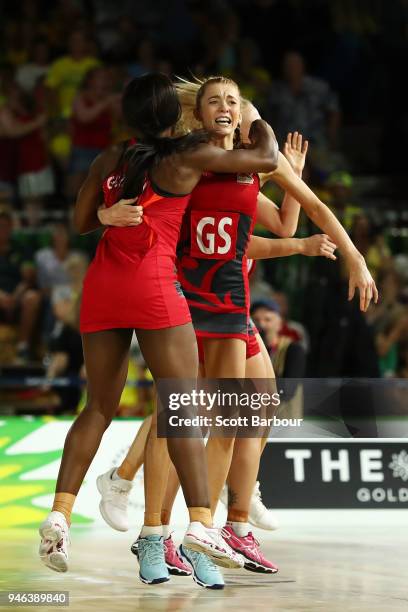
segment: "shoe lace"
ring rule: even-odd
[[[248,548],[252,548],[255,544],[258,548],[260,545],[259,541],[255,538],[252,532],[249,532],[245,538],[250,540],[250,544],[249,544],[243,547]]]
[[[149,541],[148,543],[143,543],[142,547],[143,555],[146,559],[149,564],[154,565],[163,563],[163,546],[162,541],[157,541],[153,542]],[[139,544],[139,551],[140,549],[140,542]]]
[[[231,538],[231,534],[230,533],[227,529],[223,528],[222,527],[219,531],[221,537],[222,536],[224,538],[229,539]]]
[[[111,485],[111,489],[110,494],[108,498],[110,502],[115,502],[115,505],[122,509],[126,509],[127,504],[127,500],[130,490],[125,488],[123,488],[119,485]]]
[[[64,547],[64,544],[70,545],[71,541],[70,534],[68,526],[67,525],[67,530],[64,525],[57,524],[59,525],[56,526],[60,527],[61,531],[61,538],[56,544],[57,549],[59,550]]]
[[[212,560],[204,553],[195,551],[189,551],[190,556],[191,556],[195,563],[200,563],[200,564],[203,568],[204,569],[212,570],[216,570],[216,567]]]
[[[129,493],[129,489],[123,488],[117,485],[112,485],[111,488],[112,491],[118,494],[125,495],[127,496]]]
[[[212,570],[216,570],[216,567],[212,560],[206,555],[203,553],[201,553],[200,563],[205,569]]]
[[[260,545],[258,540],[254,537],[252,532],[250,532],[243,538],[241,537],[239,538],[243,549],[251,549],[255,546],[254,545],[258,546]],[[222,528],[221,532],[224,538],[229,539],[233,536],[232,535],[229,531],[224,528]],[[244,544],[244,539],[251,541],[247,544]]]

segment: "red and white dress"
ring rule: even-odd
[[[191,313],[199,348],[200,360],[202,360],[202,338],[239,338],[246,342],[250,356],[259,352],[259,347],[250,328],[249,315],[250,302],[246,251],[249,239],[253,228],[259,190],[259,178],[257,174],[225,174],[205,173],[192,193],[190,203],[184,219],[178,252],[178,276]]]

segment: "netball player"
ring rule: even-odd
[[[212,377],[244,378],[247,351],[248,325],[247,306],[249,302],[246,287],[245,268],[242,264],[251,224],[253,220],[258,188],[257,177],[237,177],[215,176],[206,174],[193,193],[189,214],[194,218],[190,224],[192,234],[203,218],[222,220],[221,214],[234,212],[235,224],[233,240],[235,252],[223,262],[215,253],[205,253],[206,257],[198,253],[196,241],[194,254],[190,244],[181,262],[180,278],[192,312],[197,334],[203,341],[206,375]],[[351,270],[351,289],[358,277],[363,289],[361,297],[362,306],[369,302],[376,289],[364,263],[335,218],[319,200],[287,171],[284,163],[274,174],[278,183],[288,186],[298,196],[307,212],[327,231],[336,233],[348,257]],[[240,104],[238,87],[229,80],[218,78],[207,81],[197,96],[196,113],[202,116],[203,125],[219,135],[215,140],[226,142],[228,136],[231,146],[239,115],[234,107]],[[228,471],[233,445],[230,440],[210,440],[207,449],[215,446],[215,452],[209,452],[210,477],[215,483],[211,489],[212,507],[216,505],[220,490],[225,480],[225,464]],[[215,273],[212,279],[213,285],[210,289],[194,282],[194,277],[201,280],[212,267],[221,270],[231,272],[224,277],[230,284],[236,282],[230,293],[234,298],[227,304],[218,298],[225,290],[219,276],[215,282]],[[256,461],[244,472],[252,486],[247,486],[247,493],[240,502],[240,507],[233,510],[236,521],[230,520],[235,523],[246,523],[247,509],[243,509],[245,497],[248,503],[248,492],[252,493],[256,478]],[[237,197],[236,184],[247,187],[246,201]],[[225,325],[225,314],[233,314],[235,329]],[[241,536],[230,532],[227,537],[238,541]],[[242,547],[248,548],[248,541],[242,535]],[[218,314],[218,325],[211,326],[215,318],[214,313]],[[256,455],[260,459],[259,440]],[[215,202],[219,203],[219,208],[214,210]],[[254,550],[258,556],[259,552],[254,543]],[[219,281],[218,290],[213,286]],[[224,454],[226,461],[220,460]]]
[[[96,212],[102,200],[109,206],[122,197],[135,198],[144,211],[144,222],[134,227],[111,227],[105,231],[84,282],[80,322],[88,381],[87,405],[71,427],[65,442],[52,511],[40,527],[40,555],[45,564],[56,571],[67,571],[68,526],[73,505],[83,479],[115,412],[126,379],[130,342],[134,329],[146,362],[155,379],[162,378],[195,379],[198,371],[196,340],[187,303],[178,288],[174,267],[175,251],[182,218],[192,191],[199,181],[203,172],[248,172],[271,171],[277,166],[277,144],[271,128],[263,121],[255,121],[251,127],[251,149],[226,151],[205,142],[205,134],[194,133],[180,138],[171,138],[172,130],[179,118],[181,110],[177,94],[170,80],[162,74],[151,74],[134,80],[127,86],[123,99],[124,117],[138,140],[138,144],[113,148],[96,159],[79,194],[74,217],[77,230],[84,234],[99,225]],[[222,538],[220,531],[212,528],[204,443],[201,438],[157,439],[154,418],[145,452],[145,521],[139,541],[140,579],[150,584],[169,580],[165,563],[160,512],[157,507],[155,480],[168,459],[167,450],[177,471],[189,511],[190,523],[183,541],[184,546],[210,555],[216,562],[228,567],[240,567],[243,563]]]

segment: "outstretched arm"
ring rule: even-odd
[[[278,167],[273,174],[273,179],[279,186],[288,191],[297,199],[309,218],[335,242],[346,261],[349,271],[349,301],[353,298],[356,287],[360,293],[360,309],[366,311],[372,298],[376,302],[378,298],[378,292],[374,281],[367,268],[364,258],[356,248],[345,230],[332,212],[308,187],[293,171],[289,163],[283,155],[279,153]]]
[[[322,256],[333,260],[337,259],[334,253],[337,247],[326,234],[318,234],[310,237],[301,239],[291,238],[273,239],[256,236],[251,235],[246,254],[248,258],[256,260],[283,257],[299,254],[307,256]]]
[[[223,173],[240,173],[270,172],[277,168],[278,146],[274,133],[271,127],[264,121],[260,119],[256,119],[251,125],[249,136],[252,145],[245,149],[225,150],[212,144],[203,144],[194,151],[185,154],[184,159],[185,165],[199,171],[209,171]]]

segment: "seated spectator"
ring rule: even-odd
[[[305,376],[305,351],[300,343],[287,336],[281,335],[283,320],[280,314],[278,303],[273,300],[261,300],[252,304],[250,312],[264,342],[272,361],[276,377],[284,380],[280,381],[284,388],[284,397],[278,412],[279,418],[301,417],[303,413],[303,396],[302,387],[298,381]],[[285,383],[285,379],[298,379],[292,382]]]
[[[23,90],[28,93],[33,93],[38,81],[38,80],[46,76],[49,68],[49,60],[50,50],[46,40],[39,37],[34,43],[29,62],[21,65],[16,72],[16,81]]]
[[[53,172],[50,166],[43,125],[25,134],[20,136],[17,143],[17,187],[18,195],[22,202],[26,218],[29,226],[39,226],[41,219],[41,214],[45,197],[53,194],[55,190],[55,184]],[[22,126],[37,120],[42,121],[44,116],[41,110],[37,108],[33,97],[23,92],[16,84],[9,96],[9,107],[14,115],[14,119]]]
[[[33,357],[34,349],[34,339],[39,317],[41,305],[41,293],[36,289],[35,278],[35,271],[32,262],[31,254],[20,251],[12,244],[12,231],[13,227],[11,213],[4,209],[0,211],[0,322],[18,326],[17,360],[22,363],[28,361]]]
[[[51,298],[53,311],[55,318],[55,324],[48,345],[48,351],[46,377],[50,379],[61,377],[73,378],[73,385],[59,386],[45,385],[44,390],[52,390],[60,397],[60,411],[63,412],[75,410],[81,395],[81,389],[75,380],[79,377],[83,362],[82,340],[78,329],[77,307],[76,300],[71,289],[66,286],[58,286],[53,289]]]
[[[251,307],[251,315],[264,341],[271,358],[275,370],[276,376],[286,378],[302,378],[305,371],[305,352],[300,343],[289,336],[282,334],[283,322],[278,303],[273,300],[264,299],[253,303]]]
[[[3,103],[0,107],[0,186],[2,194],[6,197],[13,197],[16,192],[17,180],[20,184],[21,196],[24,197],[27,182],[25,177],[26,171],[32,169],[33,165],[39,166],[40,171],[43,164],[45,155],[41,129],[44,125],[46,120],[45,114],[31,111],[28,108],[30,102],[15,83],[11,82],[4,87],[4,98]],[[39,146],[38,159],[36,148],[33,160],[27,159],[27,154],[33,146]]]
[[[287,296],[283,291],[274,291],[273,295],[273,299],[277,302],[282,320],[280,335],[288,337],[296,342],[300,342],[305,351],[308,352],[310,342],[306,328],[301,323],[294,321],[288,319],[289,313],[289,304]]]
[[[311,144],[311,153],[320,161],[322,151],[335,148],[340,115],[337,97],[330,89],[329,85],[324,81],[307,74],[303,57],[298,52],[286,52],[283,61],[282,72],[283,79],[272,84],[268,103],[267,116],[277,135],[279,144],[283,144],[288,132],[300,131]]]
[[[50,296],[53,287],[57,285],[69,285],[69,278],[66,267],[66,264],[70,256],[75,252],[70,250],[70,236],[67,226],[63,223],[57,223],[53,225],[51,237],[52,242],[50,247],[46,247],[38,250],[35,256],[39,287],[43,290],[44,294]]]
[[[71,200],[75,201],[78,191],[88,172],[90,165],[99,153],[111,144],[113,118],[114,112],[119,102],[119,96],[111,94],[105,68],[93,68],[85,76],[79,92],[74,101],[71,122],[71,133],[72,147],[69,167],[68,194]]]
[[[381,272],[393,266],[391,251],[386,243],[385,238],[380,227],[374,228],[368,217],[363,214],[359,214],[354,217],[350,234],[352,240],[356,247],[366,260],[368,267],[375,281]]]
[[[69,285],[73,292],[75,297],[79,299],[80,295],[81,295],[83,282],[89,263],[87,256],[82,253],[76,252],[72,252],[65,261],[64,266],[67,273]]]
[[[408,310],[407,306],[403,305],[400,300],[401,286],[400,278],[395,270],[391,269],[385,271],[380,274],[378,283],[379,287],[380,302],[378,306],[372,309],[368,316],[374,330],[376,346],[379,358],[380,371],[382,376],[393,377],[397,375],[398,367],[398,363],[399,345],[408,340]]]
[[[362,214],[362,208],[353,202],[353,178],[351,174],[345,171],[333,171],[324,183],[328,190],[325,198],[329,206],[334,209],[335,214],[346,229],[350,232],[355,216]]]

